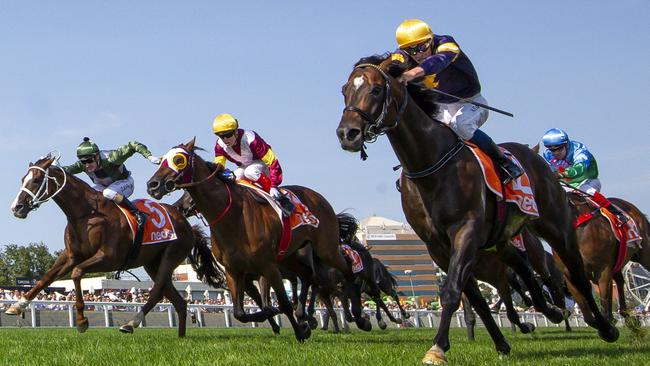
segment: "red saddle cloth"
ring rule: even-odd
[[[144,226],[144,229],[142,245],[146,245],[157,244],[178,239],[174,228],[173,223],[166,208],[157,202],[146,199],[140,199],[132,201],[138,209],[148,214],[149,216]],[[135,239],[137,225],[134,217],[128,210],[120,205],[117,205],[126,217]]]
[[[632,246],[641,241],[642,239],[640,235],[636,224],[632,217],[619,208],[620,211],[624,213],[628,220],[626,224],[622,225],[620,220],[606,208],[601,207],[591,199],[587,198],[587,199],[591,206],[598,209],[602,216],[606,218],[610,225],[611,230],[619,242],[619,247],[617,253],[617,258],[613,269],[613,273],[619,272],[623,268],[628,249],[628,245]],[[576,228],[592,219],[594,216],[592,212],[588,212],[578,217],[573,223]]]
[[[346,244],[341,244],[340,247],[342,253],[351,260],[352,264],[352,269],[353,273],[357,273],[362,272],[364,268],[362,260],[358,252]]]
[[[533,216],[538,217],[539,214],[530,182],[526,173],[516,179],[512,180],[506,184],[505,189],[502,185],[501,180],[498,175],[494,163],[490,157],[475,145],[466,141],[465,144],[473,153],[482,169],[486,185],[500,200],[504,199],[503,194],[505,190],[505,201],[515,203],[523,213]],[[522,166],[516,158],[510,152],[505,149],[500,147],[506,156],[523,170]]]
[[[276,259],[280,262],[284,257],[292,238],[292,231],[303,225],[308,225],[317,228],[319,225],[319,220],[299,198],[292,192],[284,188],[279,189],[292,203],[295,208],[289,217],[284,217],[281,209],[275,199],[262,189],[248,180],[238,180],[237,183],[251,189],[255,193],[267,200],[277,213],[282,223],[282,232],[277,252]]]

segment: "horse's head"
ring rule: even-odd
[[[147,191],[154,199],[160,199],[166,194],[170,193],[177,189],[177,183],[188,183],[192,180],[195,151],[195,137],[186,144],[181,144],[168,151],[163,157],[162,161],[157,170],[147,183]]]
[[[57,158],[51,154],[46,157],[40,159],[35,163],[30,163],[27,172],[22,179],[22,185],[15,199],[12,204],[11,209],[15,217],[22,218],[26,218],[29,212],[38,208],[40,204],[50,199],[62,189],[65,184],[65,173],[63,173],[64,181],[60,182],[55,178],[50,175],[50,168]]]

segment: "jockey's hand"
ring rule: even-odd
[[[425,76],[425,72],[423,68],[419,66],[416,67],[403,73],[398,79],[401,83],[406,84],[412,80],[421,77]]]
[[[565,174],[563,172],[559,171],[554,171],[554,174],[557,179],[561,179],[564,178]]]
[[[161,161],[160,157],[159,157],[152,155],[148,157],[148,160],[154,164],[158,165],[162,162]]]
[[[232,171],[228,169],[224,169],[221,173],[221,177],[227,180],[235,182],[234,181],[236,180],[236,176],[235,175]]]
[[[280,198],[281,194],[277,188],[275,187],[271,187],[269,192],[271,196],[275,199],[276,199]]]

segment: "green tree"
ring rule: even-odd
[[[15,281],[16,277],[26,277],[38,279],[43,276],[56,260],[56,256],[50,252],[47,246],[42,243],[31,243],[25,246],[21,246],[16,244],[9,244],[5,246],[4,250],[0,251],[0,285],[15,285]]]

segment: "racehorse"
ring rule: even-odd
[[[585,271],[589,280],[598,286],[601,305],[606,318],[613,322],[612,309],[612,280],[616,281],[619,303],[619,313],[625,320],[625,324],[632,330],[636,332],[639,326],[636,318],[631,317],[627,311],[624,290],[624,279],[621,271],[627,261],[635,261],[650,271],[650,223],[645,215],[635,206],[629,202],[618,198],[608,198],[611,202],[622,210],[637,223],[640,236],[642,237],[641,247],[628,248],[627,253],[618,271],[614,272],[618,256],[620,242],[614,234],[608,221],[601,213],[593,214],[591,219],[578,226],[576,230],[578,238],[579,249],[584,261]],[[569,191],[568,196],[575,219],[584,214],[594,212],[594,208],[589,204],[584,193],[577,191]],[[581,299],[576,301],[581,309],[585,308],[586,304]]]
[[[377,285],[381,292],[393,298],[397,305],[401,315],[402,319],[408,319],[410,316],[403,308],[396,290],[398,287],[396,278],[378,258],[372,257],[374,272],[374,277]],[[377,308],[377,320],[379,324],[383,323],[380,313],[379,308]],[[365,292],[368,285],[365,281],[362,286],[362,292]]]
[[[185,189],[189,192],[199,211],[208,220],[211,230],[213,254],[225,266],[227,283],[233,297],[234,317],[241,322],[261,322],[282,311],[291,322],[296,338],[300,341],[307,339],[312,332],[307,323],[297,321],[283,285],[279,266],[278,249],[282,227],[279,217],[271,206],[260,203],[249,189],[234,183],[222,176],[224,167],[219,164],[212,170],[195,151],[195,140],[182,144],[169,151],[158,169],[147,183],[148,193],[156,199],[177,189]],[[311,245],[316,256],[326,263],[342,271],[346,277],[347,284],[351,286],[353,280],[352,271],[338,249],[338,231],[336,215],[328,202],[317,192],[301,186],[287,186],[312,212],[319,220],[318,227],[304,225],[293,230],[291,241],[286,251],[287,256],[307,244]],[[266,307],[257,312],[248,314],[243,310],[243,293],[247,273],[264,276],[275,291],[281,309]],[[372,325],[362,313],[360,298],[351,293],[353,312],[358,328],[369,331]]]
[[[495,230],[498,208],[495,195],[486,188],[481,168],[473,155],[451,129],[434,121],[415,103],[408,101],[413,95],[387,72],[391,60],[377,59],[377,64],[365,62],[356,65],[342,89],[346,106],[336,132],[342,148],[349,151],[361,152],[365,142],[372,142],[385,133],[403,168],[402,203],[406,219],[426,244],[433,259],[448,274],[441,292],[442,313],[440,326],[433,345],[422,360],[426,363],[446,363],[444,352],[450,348],[448,334],[452,315],[459,307],[462,290],[483,321],[495,344],[497,352],[507,354],[511,349],[491,315],[488,305],[482,297],[472,273],[479,250],[495,244],[497,252],[507,264],[534,287],[532,273],[517,256],[506,251],[508,241],[526,224],[537,235],[546,239],[565,264],[570,283],[585,300],[589,306],[585,315],[591,325],[597,328],[602,339],[614,342],[618,337],[618,330],[602,316],[591,293],[591,288],[583,270],[583,263],[578,251],[571,215],[564,192],[543,160],[525,145],[510,143],[504,145],[523,166],[529,177],[538,205],[539,217],[534,220],[522,213],[512,203],[507,205],[505,228]],[[426,214],[419,214],[412,207],[421,203]]]
[[[7,310],[7,314],[17,315],[23,312],[36,295],[55,280],[72,271],[71,277],[74,283],[76,299],[76,325],[79,332],[86,332],[89,320],[84,316],[84,304],[81,286],[81,280],[85,273],[114,271],[124,269],[134,238],[127,219],[117,205],[77,177],[68,174],[54,162],[59,158],[49,155],[30,165],[22,180],[22,186],[12,206],[14,216],[24,218],[43,203],[51,199],[58,205],[68,218],[64,236],[65,248],[48,272],[18,301]],[[128,268],[143,266],[154,282],[147,302],[133,319],[120,327],[120,331],[130,333],[143,321],[146,314],[165,296],[171,301],[178,315],[178,336],[184,337],[186,330],[187,304],[172,284],[172,271],[188,257],[200,277],[216,288],[224,287],[224,275],[213,260],[208,245],[209,240],[198,227],[192,227],[179,211],[168,205],[162,205],[167,209],[177,235],[177,239],[154,245],[142,245],[136,259],[129,262]]]

